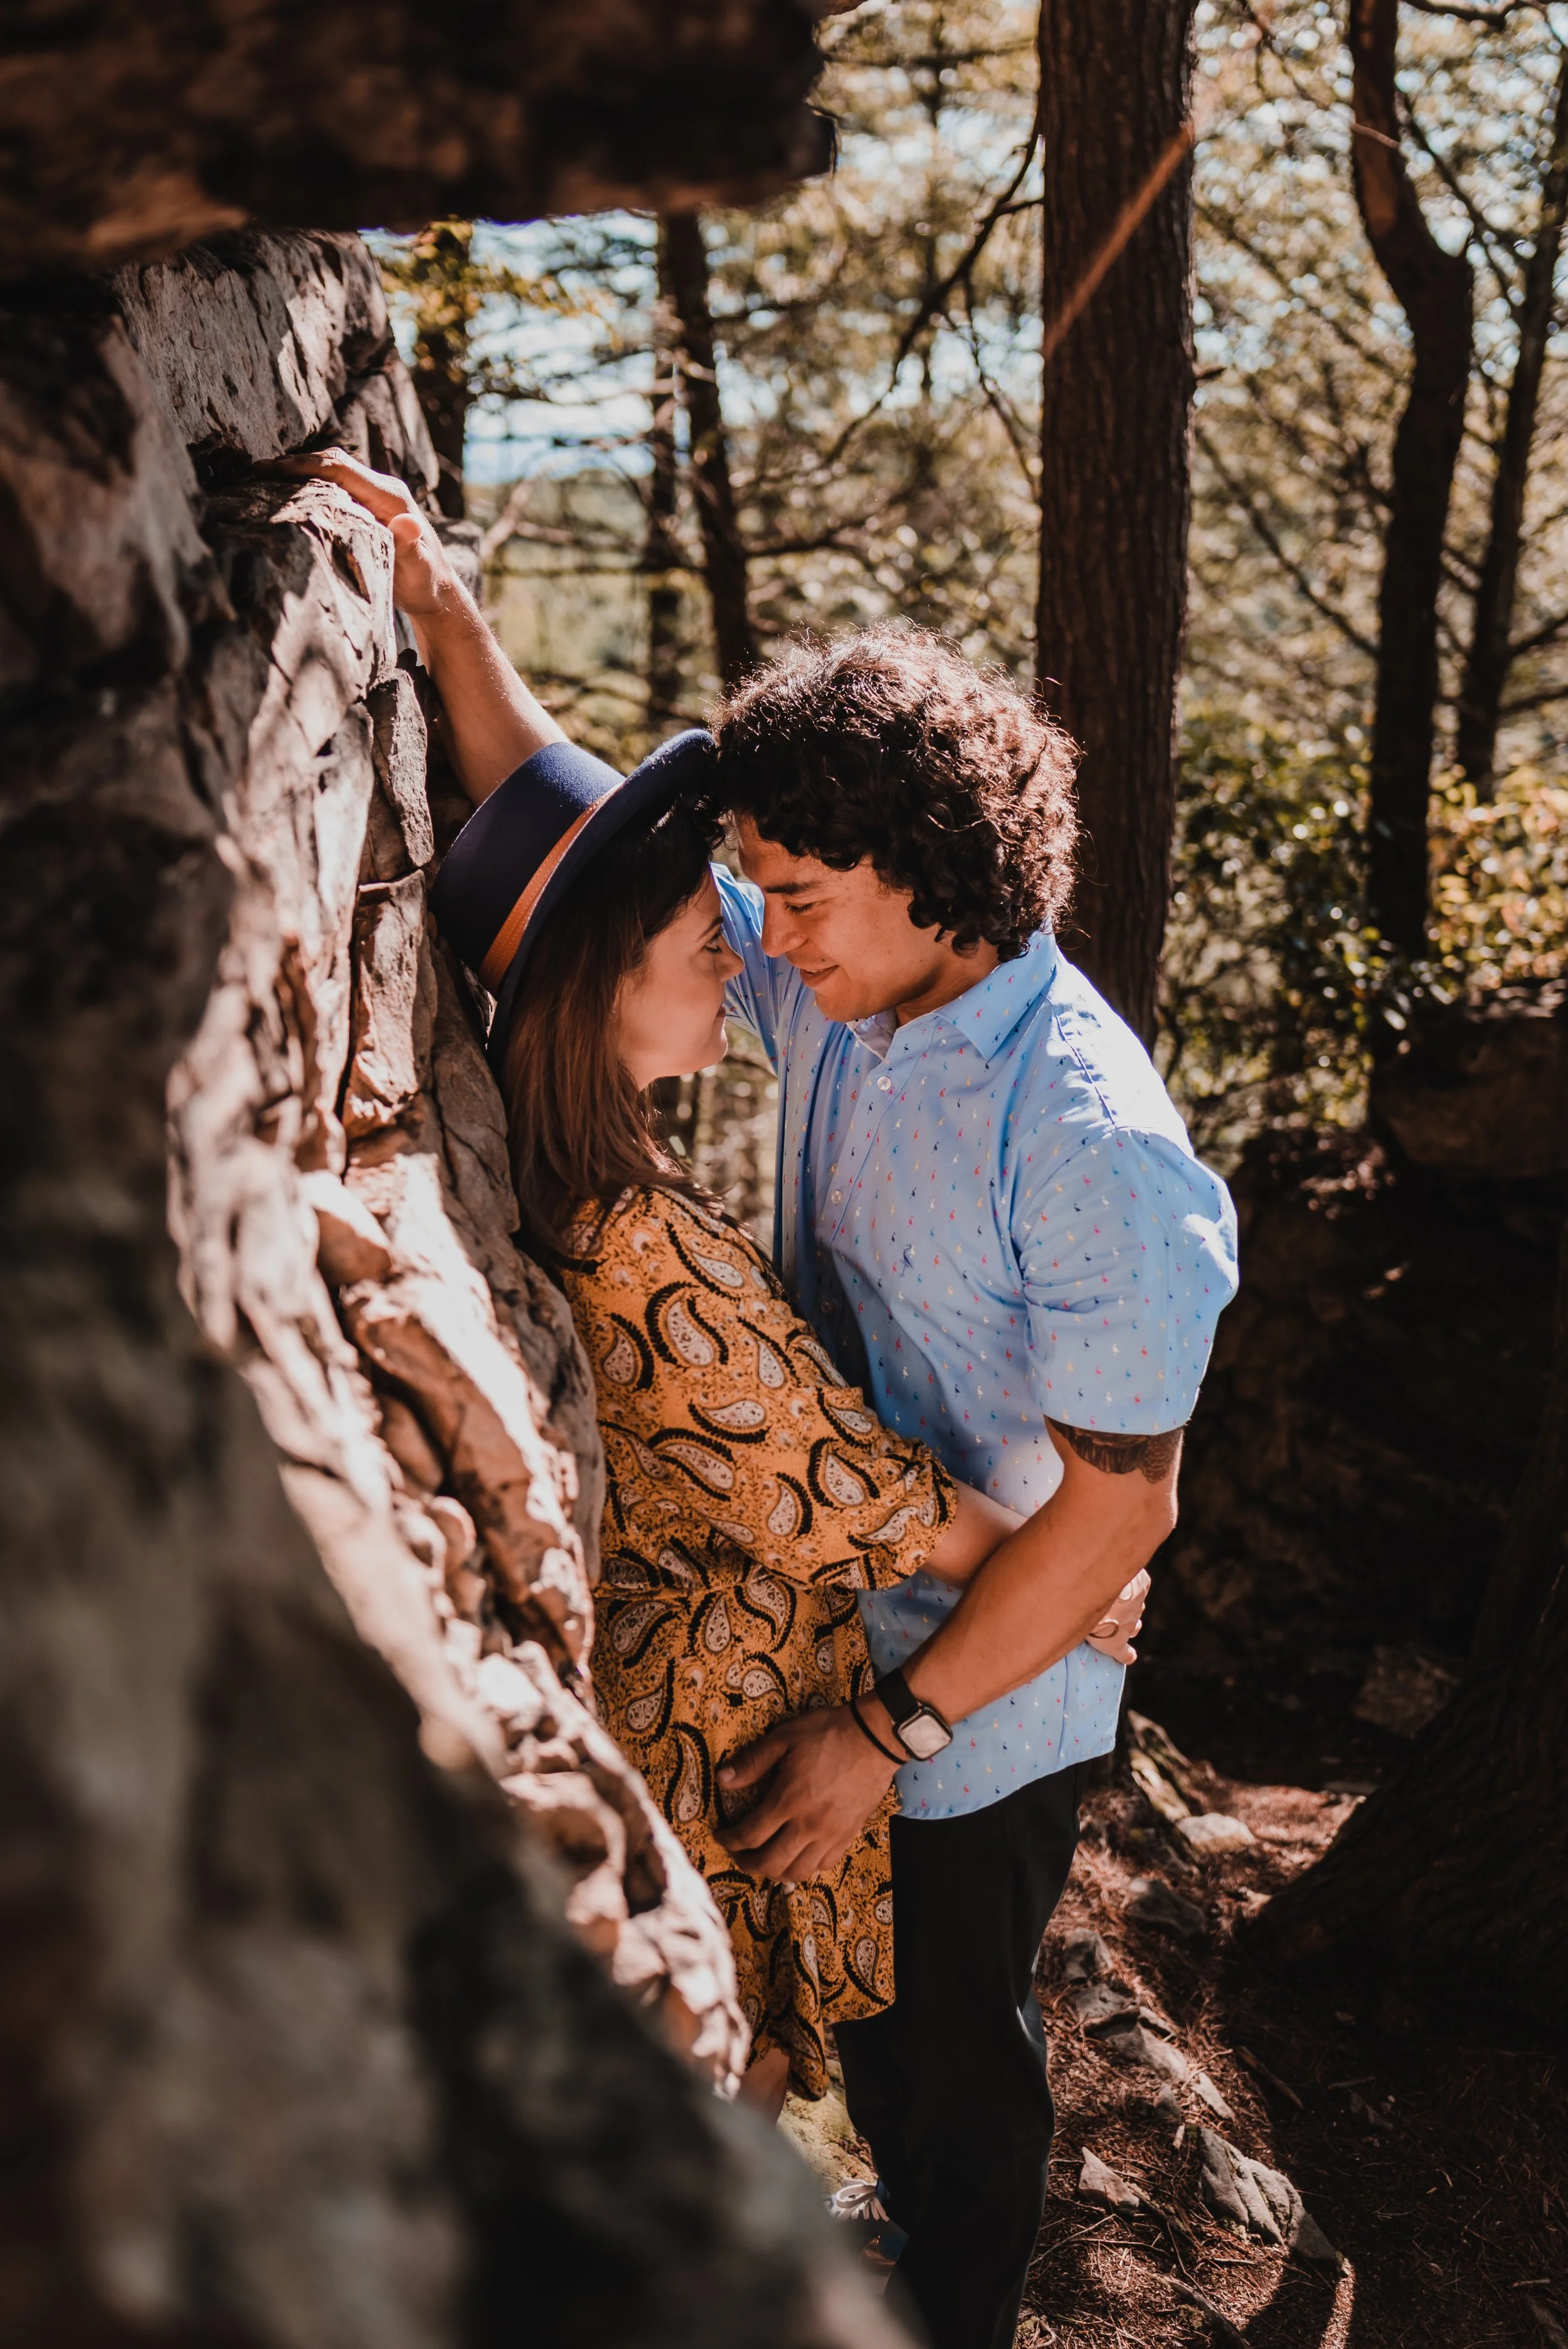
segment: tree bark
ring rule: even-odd
[[[1355,1814],[1324,1859],[1272,1900],[1253,1929],[1264,1952],[1288,1964],[1369,1951],[1393,1972],[1450,2001],[1466,1996],[1528,2016],[1560,2034],[1563,1982],[1568,1982],[1568,1712],[1562,1700],[1568,1662],[1568,1238],[1559,1271],[1555,1356],[1542,1427],[1509,1518],[1476,1637],[1477,1673],[1423,1733],[1401,1775]]]
[[[647,723],[654,731],[676,712],[680,690],[678,625],[680,598],[675,527],[678,498],[676,433],[679,357],[679,324],[668,295],[661,289],[655,306],[655,339],[649,441],[650,467],[644,567],[648,582]]]
[[[1177,698],[1185,615],[1191,385],[1190,150],[1183,143],[1191,88],[1191,0],[1044,0],[1039,25],[1047,351],[1044,367],[1037,671],[1042,697],[1081,744],[1080,808],[1088,841],[1068,947],[1111,1003],[1147,1039],[1150,1037],[1169,889]],[[1071,313],[1108,247],[1136,216],[1134,231],[1076,317]]]
[[[709,305],[707,260],[698,215],[692,212],[663,215],[659,226],[659,283],[679,322],[682,353],[681,380],[690,437],[689,460],[701,531],[719,674],[726,688],[738,684],[757,664],[758,653],[748,606],[747,554],[738,523],[716,364],[715,337]]]
[[[1373,920],[1385,937],[1409,955],[1424,951],[1429,899],[1428,807],[1439,677],[1438,617],[1444,537],[1471,361],[1472,276],[1467,258],[1445,252],[1431,233],[1402,158],[1396,81],[1398,0],[1350,0],[1346,34],[1353,65],[1353,172],[1358,206],[1373,252],[1409,325],[1414,354],[1408,393],[1395,440],[1381,585],[1367,852],[1368,894]]]
[[[1524,272],[1518,325],[1519,345],[1492,492],[1490,533],[1473,612],[1471,636],[1458,714],[1456,754],[1460,768],[1481,795],[1490,798],[1503,692],[1513,657],[1511,644],[1526,495],[1545,358],[1556,310],[1556,275],[1568,206],[1568,58],[1565,52],[1559,74],[1555,112],[1532,249]]]

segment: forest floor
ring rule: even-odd
[[[1129,1695],[1191,1760],[1182,1780],[1205,1807],[1245,1822],[1255,1841],[1225,1856],[1193,1861],[1120,1765],[1086,1796],[1084,1839],[1037,1977],[1051,2043],[1058,2131],[1047,2210],[1017,2338],[1018,2349],[1155,2349],[1199,2341],[1289,2349],[1568,2349],[1568,2061],[1502,2013],[1420,2009],[1361,1978],[1284,1979],[1260,1971],[1235,1927],[1327,1847],[1364,1790],[1408,1749],[1351,1714],[1356,1682],[1320,1673],[1294,1691],[1278,1682],[1143,1667]],[[1337,2272],[1314,2269],[1213,2216],[1200,2189],[1204,2129],[1291,2180],[1340,2259]],[[1179,2085],[1114,2058],[1114,2041],[1096,2033],[1067,1945],[1089,1930],[1102,1938],[1098,1969],[1112,1996],[1142,2006],[1153,2037],[1176,2049],[1190,2073]],[[1204,1912],[1187,1936],[1139,1920],[1137,1886],[1154,1878]],[[1079,2191],[1086,2147],[1144,2199],[1129,2213],[1099,2207]],[[1204,2101],[1202,2075],[1232,2117]],[[854,2143],[841,2147],[845,2170],[855,2168]]]

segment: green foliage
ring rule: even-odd
[[[1430,956],[1413,964],[1388,948],[1366,916],[1363,844],[1367,780],[1357,740],[1301,742],[1227,712],[1200,708],[1190,716],[1180,777],[1172,897],[1163,969],[1159,1063],[1202,1148],[1230,1163],[1250,1133],[1267,1124],[1355,1125],[1362,1115],[1373,1051],[1397,1051],[1420,1006],[1523,980],[1553,978],[1568,966],[1568,791],[1524,767],[1501,781],[1490,804],[1457,777],[1443,778],[1434,797],[1432,850],[1436,916]]]
[[[1504,984],[1556,978],[1568,968],[1568,786],[1532,766],[1523,766],[1501,781],[1491,802],[1478,802],[1474,789],[1455,776],[1443,779],[1435,796],[1433,834],[1434,984],[1487,989]]]
[[[1239,723],[1224,711],[1198,710],[1191,719],[1180,778],[1172,898],[1164,963],[1159,1062],[1202,1146],[1228,1157],[1260,1123],[1298,1118],[1315,1123],[1352,1123],[1361,1102],[1370,1021],[1383,1006],[1390,975],[1387,955],[1365,921],[1360,834],[1366,776],[1346,743],[1294,743],[1262,725]]]

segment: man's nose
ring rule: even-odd
[[[798,930],[796,925],[776,901],[765,898],[762,945],[764,953],[776,957],[788,957],[792,945],[798,942]]]

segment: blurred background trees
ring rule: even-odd
[[[1559,756],[1568,700],[1567,416],[1557,318],[1568,148],[1563,30],[1547,6],[1468,10],[1286,0],[1265,15],[1233,0],[1136,11],[1143,47],[1104,12],[996,0],[896,0],[829,20],[827,103],[840,123],[840,169],[758,212],[662,220],[619,214],[501,233],[449,222],[382,250],[443,457],[463,422],[468,508],[482,525],[488,591],[503,641],[595,748],[628,761],[791,633],[905,615],[1053,694],[1084,742],[1088,851],[1076,949],[1156,1047],[1197,1135],[1225,1159],[1270,1123],[1356,1122],[1377,1040],[1394,1049],[1424,1001],[1556,974],[1567,860]],[[1159,749],[1182,618],[1185,154],[1166,153],[1184,120],[1189,19],[1192,51],[1193,410],[1190,594],[1174,788]],[[1131,199],[1145,207],[1043,375],[1040,347]],[[1140,85],[1100,155],[1094,72]],[[1037,43],[1050,53],[1045,119],[1037,115]]]

